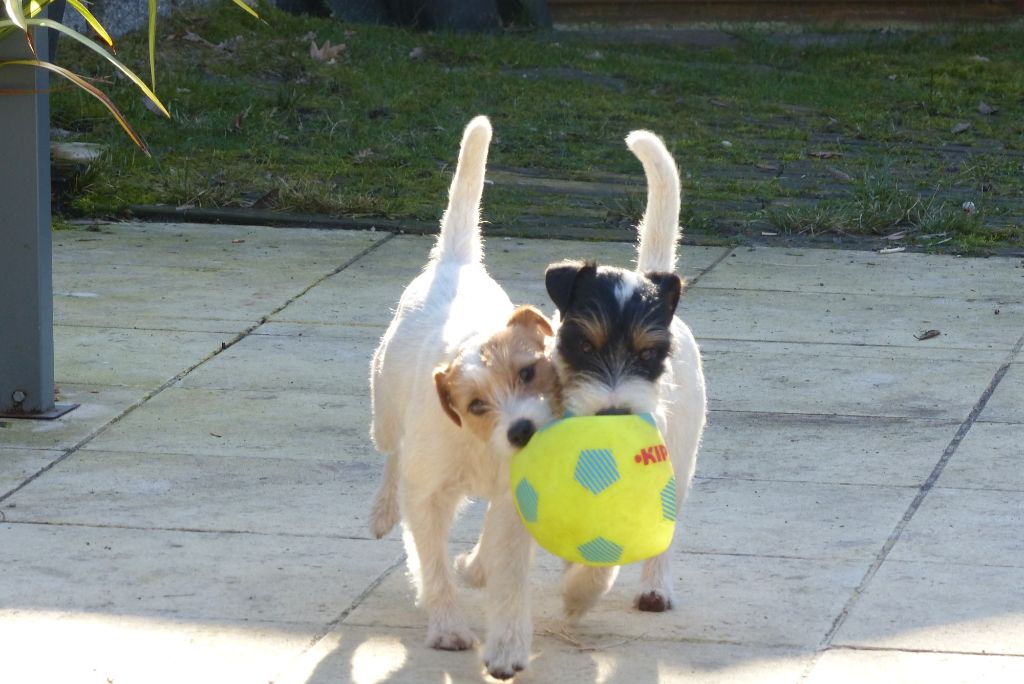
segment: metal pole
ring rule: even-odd
[[[0,94],[0,415],[7,417],[44,418],[56,417],[72,407],[55,407],[52,290],[52,241],[51,234],[48,75],[44,70],[18,65],[0,68],[0,90],[31,91],[25,94]],[[0,41],[0,59],[31,57],[24,36],[15,34]],[[50,55],[47,31],[35,31],[36,51],[45,59]]]

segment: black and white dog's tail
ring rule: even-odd
[[[679,220],[680,206],[680,183],[676,164],[660,138],[650,131],[638,130],[630,133],[626,139],[627,146],[642,163],[648,184],[647,204],[643,218],[638,226],[639,241],[638,248],[637,271],[644,272],[674,273],[676,269],[676,247],[680,234]]]
[[[441,220],[440,233],[431,254],[431,259],[435,261],[466,264],[481,262],[483,257],[480,230],[480,206],[483,190],[488,150],[492,134],[491,125],[486,116],[477,116],[469,122],[464,131],[456,170],[449,192],[449,204]]]

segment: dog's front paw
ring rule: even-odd
[[[484,663],[489,675],[499,680],[507,680],[512,678],[527,667],[529,660],[529,635],[528,631],[524,633],[509,633],[498,639],[489,639],[484,651]]]
[[[636,605],[640,611],[649,612],[664,612],[671,609],[673,605],[671,596],[658,590],[650,590],[642,593],[638,596]]]
[[[426,643],[431,648],[442,650],[459,651],[471,649],[476,642],[476,638],[463,619],[458,617],[448,616],[443,618],[431,619],[429,623]]]
[[[455,558],[455,568],[458,575],[465,585],[474,588],[480,588],[486,585],[486,577],[483,563],[480,559],[479,554],[474,548],[474,550],[460,554]]]

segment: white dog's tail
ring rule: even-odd
[[[637,270],[643,272],[676,272],[676,245],[679,238],[680,186],[678,171],[674,161],[661,139],[649,131],[638,130],[630,133],[626,139],[626,144],[643,165],[648,185],[647,203],[645,213],[638,227],[639,240]]]
[[[482,197],[488,150],[492,132],[490,123],[486,116],[478,116],[469,123],[464,132],[456,172],[449,191],[449,204],[441,220],[440,233],[431,255],[432,260],[460,263],[477,263],[482,261],[482,248],[479,224],[480,220],[480,202]]]

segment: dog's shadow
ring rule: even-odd
[[[423,644],[423,629],[385,627],[341,626],[325,639],[324,648],[309,654],[316,662],[304,672],[294,672],[296,676],[282,681],[309,684],[349,682],[356,684],[406,683],[413,684],[456,684],[466,682],[495,682],[486,673],[480,660],[479,649],[461,652],[436,651]],[[561,636],[541,626],[535,635],[530,667],[513,680],[522,683],[597,684],[631,684],[660,681],[665,675],[649,647],[641,653],[632,653],[630,648],[638,642],[606,638],[592,646],[571,643],[572,636]],[[615,641],[603,647],[599,643]]]

